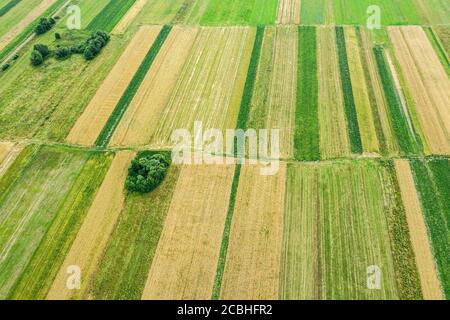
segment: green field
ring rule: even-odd
[[[112,31],[116,25],[127,12],[130,8],[137,0],[130,0],[120,1],[111,0],[95,18],[91,21],[87,27],[88,30],[95,31],[100,30],[108,33]]]

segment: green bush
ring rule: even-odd
[[[110,38],[110,37],[106,32],[100,31],[96,31],[98,32],[93,33],[87,40],[85,44],[84,56],[86,60],[91,60],[95,58],[100,52],[105,45],[109,42]]]
[[[68,48],[63,46],[59,46],[55,51],[55,58],[59,60],[64,60],[71,56],[71,50]]]
[[[34,50],[39,52],[42,56],[44,59],[49,56],[51,52],[50,53],[49,47],[43,44],[37,44],[35,45],[34,46]]]
[[[170,164],[169,156],[165,154],[156,154],[150,155],[139,156],[133,160],[128,171],[128,176],[126,182],[126,189],[132,192],[146,193],[150,192],[159,186],[165,177]]]
[[[45,33],[48,31],[55,25],[56,21],[52,18],[41,18],[38,24],[35,28],[35,30],[34,30],[37,35],[40,35]]]
[[[10,64],[8,63],[6,63],[1,66],[1,71],[6,71],[10,66]]]
[[[33,50],[32,54],[30,59],[33,66],[37,66],[41,65],[44,61],[44,59],[41,53],[37,50]]]
[[[62,38],[60,33],[55,33],[55,40],[60,40]]]

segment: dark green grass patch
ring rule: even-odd
[[[446,164],[442,162],[433,163],[434,159],[429,162],[414,159],[410,161],[417,190],[418,190],[420,200],[432,245],[432,247],[445,297],[450,300],[450,270],[448,267],[450,264],[450,258],[448,250],[450,239],[448,224],[448,210],[450,199],[449,197],[445,198],[448,193],[448,182],[450,181],[448,159]]]
[[[113,30],[116,25],[128,11],[133,4],[134,4],[136,0],[123,0],[119,1],[115,0],[111,0],[95,18],[91,21],[87,27],[88,30],[95,31],[99,30],[104,31],[109,33]]]
[[[363,152],[356,110],[351,80],[346,47],[343,27],[336,27],[336,37],[339,61],[340,75],[343,91],[345,111],[347,122],[347,124],[352,153],[359,154]]]
[[[80,172],[71,189],[55,214],[52,223],[22,274],[12,289],[9,299],[45,299],[54,279],[83,222],[97,191],[101,184],[112,161],[112,155],[103,153],[92,153],[83,168]]]
[[[106,147],[122,117],[135,95],[157,55],[168,36],[172,28],[170,25],[165,25],[162,29],[143,61],[127,88],[104,127],[96,141],[96,146],[102,147]]]
[[[386,60],[383,47],[378,45],[373,48],[379,72],[388,106],[389,114],[394,131],[402,153],[405,154],[416,154],[421,151],[420,143],[420,139],[414,131],[414,128],[410,128],[403,109],[399,95],[395,87],[394,81]]]
[[[7,13],[18,4],[21,0],[12,0],[10,1],[2,7],[0,9],[0,17],[1,17]]]
[[[319,132],[318,109],[318,89],[317,60],[316,27],[299,27],[298,66],[297,93],[295,120],[296,124],[295,128],[294,141],[295,158],[298,160],[304,160],[313,161],[320,160],[320,143]]]
[[[163,183],[156,189],[148,194],[127,193],[125,203],[119,221],[108,244],[98,270],[90,286],[90,295],[95,299],[102,299],[137,300],[141,298],[146,282],[149,270],[153,260],[171,201],[176,185],[180,171],[180,166],[171,166]]]
[[[399,298],[403,300],[419,300],[423,299],[420,281],[416,263],[415,256],[411,243],[409,230],[405,211],[401,197],[400,189],[396,174],[394,165],[392,161],[387,161],[384,163],[389,173],[393,192],[388,195],[392,197],[392,204],[396,205],[392,207],[387,206],[385,210],[387,218],[388,228],[391,244],[392,255],[396,276]]]

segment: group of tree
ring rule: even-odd
[[[38,25],[34,28],[36,29],[34,30],[37,35],[39,35],[43,34],[47,32],[54,26],[56,22],[54,18],[51,17],[49,18],[42,17],[39,21]]]
[[[151,155],[138,155],[132,162],[128,171],[128,175],[125,186],[128,191],[142,193],[147,193],[152,191],[159,186],[164,179],[167,173],[167,171],[170,165],[170,158],[169,154],[163,153],[159,153]]]
[[[38,66],[42,64],[47,57],[53,56],[59,60],[64,60],[68,58],[73,54],[82,54],[86,60],[92,60],[97,56],[110,40],[110,36],[105,32],[101,31],[93,32],[88,39],[82,43],[72,45],[71,47],[61,45],[57,45],[54,51],[50,50],[47,45],[39,44],[35,45],[31,55],[31,62],[33,66]],[[57,40],[61,39],[61,34],[55,34],[55,39]]]

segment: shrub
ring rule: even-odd
[[[56,59],[60,60],[64,60],[68,58],[71,54],[71,50],[68,48],[63,46],[59,46],[55,51],[55,55]]]
[[[6,71],[10,66],[10,64],[8,63],[6,63],[1,66],[1,71]]]
[[[52,28],[56,22],[53,18],[48,18],[50,19],[45,18],[41,18],[38,24],[35,28],[35,33],[38,35],[44,34]]]
[[[159,186],[165,177],[170,164],[169,156],[164,154],[155,154],[151,155],[139,156],[133,160],[128,171],[128,176],[126,182],[126,189],[132,192],[145,193],[150,192]]]
[[[82,44],[78,44],[72,45],[71,50],[72,53],[75,54],[82,54],[84,53],[86,49],[86,46],[83,42]]]
[[[102,31],[98,31],[94,33],[86,40],[85,47],[84,56],[86,60],[91,60],[97,56],[104,46],[109,42],[110,38],[110,36],[106,33]]]
[[[60,40],[62,38],[60,33],[55,33],[55,40]]]
[[[13,61],[17,60],[19,57],[18,53],[17,55],[16,53],[12,58]]]
[[[33,66],[37,66],[41,65],[44,61],[44,59],[41,53],[37,50],[33,50],[32,54],[30,59]]]
[[[49,46],[47,46],[43,44],[38,44],[34,45],[34,51],[38,51],[42,56],[44,59],[50,55],[50,51],[48,47]]]

